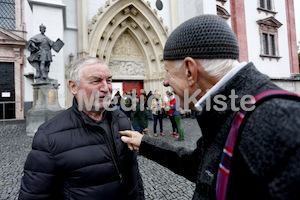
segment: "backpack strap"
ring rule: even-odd
[[[219,166],[216,185],[216,200],[225,200],[227,187],[230,171],[230,166],[235,146],[239,132],[240,127],[242,127],[245,123],[247,118],[251,113],[254,109],[250,111],[241,110],[237,112],[232,122],[231,128],[229,133],[223,150],[222,155]],[[255,108],[264,102],[270,99],[275,98],[281,98],[293,100],[300,101],[300,95],[298,94],[282,90],[269,90],[256,94],[251,104],[247,104],[247,109],[255,105]]]

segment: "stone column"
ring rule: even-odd
[[[32,84],[34,91],[34,103],[32,108],[27,112],[26,119],[26,132],[27,136],[34,136],[39,126],[64,110],[59,104],[58,99],[58,89],[59,83],[58,85],[57,81],[52,81],[51,83],[47,82],[35,83]]]

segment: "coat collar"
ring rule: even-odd
[[[94,126],[98,126],[98,124],[91,118],[82,111],[81,112],[78,108],[78,104],[77,101],[75,97],[73,97],[73,103],[72,108],[76,114],[77,115],[82,119],[85,124],[88,124]],[[103,114],[103,119],[107,119],[109,121],[107,122],[111,122],[115,119],[120,116],[116,111],[109,111],[105,110]]]
[[[259,72],[253,64],[254,63],[249,63],[236,73],[236,74],[209,97],[200,105],[202,110],[198,116],[198,122],[201,128],[204,139],[207,142],[211,141],[220,130],[221,129],[225,129],[221,131],[228,133],[231,126],[231,122],[235,114],[236,110],[235,108],[240,109],[240,104],[241,98],[246,95],[250,95],[254,96],[263,86],[270,82],[270,78],[267,76]],[[213,99],[219,97],[220,94],[227,99],[224,100],[219,98],[220,102],[221,101],[225,103],[221,104]],[[222,108],[220,112],[214,108]],[[231,96],[235,93],[235,97]],[[226,139],[227,135],[226,133],[225,137]]]

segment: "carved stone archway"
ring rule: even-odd
[[[94,16],[92,22],[88,27],[88,46],[87,53],[91,56],[96,56],[105,61],[109,66],[112,72],[113,78],[125,80],[143,80],[145,91],[158,90],[163,94],[168,89],[163,87],[162,83],[165,73],[163,66],[163,48],[168,36],[167,27],[163,27],[163,22],[162,18],[158,18],[156,9],[151,9],[149,2],[138,0],[126,0],[118,1],[116,0],[106,1],[106,5],[98,10],[98,14]]]

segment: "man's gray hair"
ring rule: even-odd
[[[69,78],[70,80],[78,85],[79,85],[81,77],[82,77],[82,70],[83,66],[94,65],[92,64],[100,63],[104,64],[106,63],[102,60],[95,57],[84,57],[79,59],[71,65],[69,73]]]
[[[201,65],[204,69],[210,76],[215,77],[221,78],[233,68],[240,63],[237,60],[233,59],[195,59],[196,62]],[[184,61],[182,60],[176,60],[175,63],[175,67],[179,69],[184,63]]]

